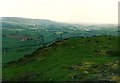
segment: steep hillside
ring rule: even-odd
[[[57,41],[54,43],[52,45],[40,48],[33,52],[32,54],[24,56],[25,57],[18,60],[19,61],[14,61],[7,64],[3,66],[3,80],[6,81],[14,81],[12,80],[23,81],[25,80],[30,81],[84,81],[89,80],[87,81],[94,80],[98,80],[117,81],[118,79],[118,56],[120,53],[118,50],[118,37],[110,36],[96,36],[92,37],[82,37],[66,39],[62,41]]]

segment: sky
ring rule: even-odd
[[[100,24],[98,23],[107,24],[117,24],[118,22],[118,1],[120,0],[0,0],[0,17],[23,17],[37,19],[47,19],[61,22],[74,23],[95,23]]]

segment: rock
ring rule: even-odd
[[[102,66],[107,67],[109,66],[109,64],[105,64]]]

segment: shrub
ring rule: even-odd
[[[119,56],[120,55],[120,51],[116,50],[112,51],[110,50],[105,53],[111,56]]]

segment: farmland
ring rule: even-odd
[[[118,58],[120,54],[118,47],[120,45],[118,44],[119,38],[119,32],[117,25],[111,24],[74,24],[64,23],[43,19],[31,19],[27,18],[11,17],[3,17],[2,20],[2,57],[3,67],[2,71],[3,77],[2,76],[3,81],[118,81],[119,76],[118,76],[120,72],[119,73],[118,65],[119,61]]]
[[[38,48],[42,47],[43,46],[47,46],[53,43],[53,42],[61,40],[72,37],[81,37],[79,36],[85,37],[89,36],[106,35],[117,35],[118,31],[118,30],[116,25],[93,25],[75,24],[70,24],[57,22],[43,19],[30,19],[26,18],[10,17],[3,17],[2,20],[2,46],[3,63],[6,63],[17,60],[28,54],[30,54]]]

